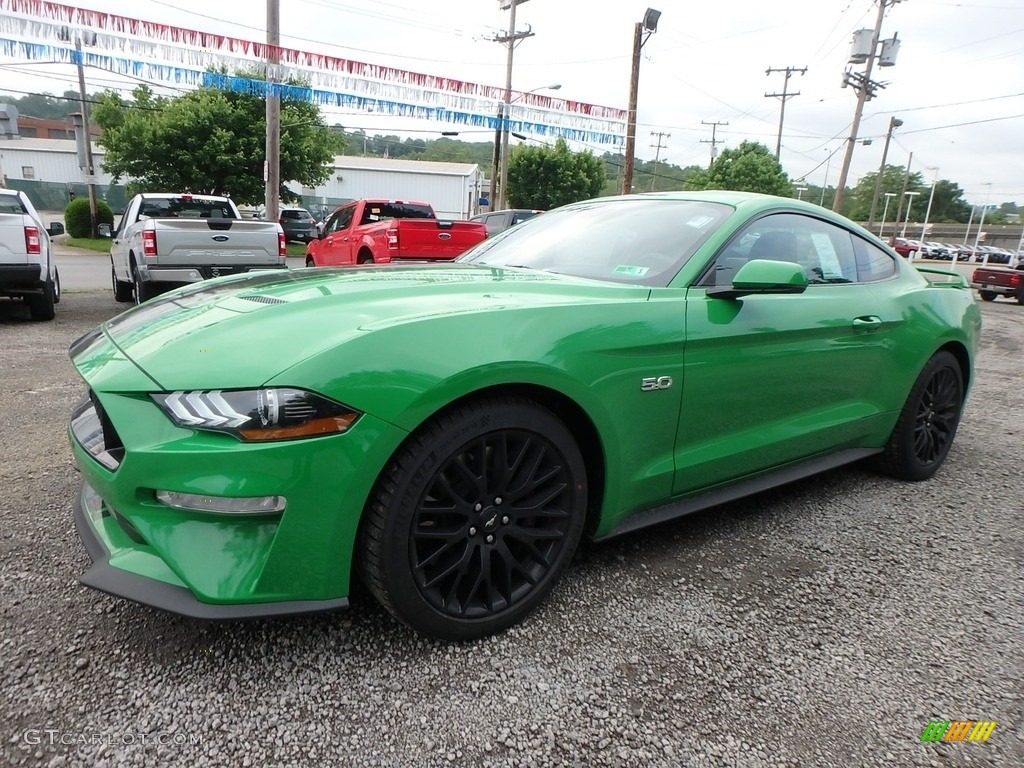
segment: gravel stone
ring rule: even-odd
[[[526,622],[497,637],[464,644],[434,642],[410,633],[359,591],[346,613],[238,623],[206,623],[176,617],[86,589],[76,581],[89,562],[74,530],[72,507],[79,481],[66,440],[67,416],[84,389],[66,354],[72,340],[122,309],[106,292],[69,290],[52,323],[30,323],[22,306],[0,300],[0,436],[6,449],[0,471],[0,767],[125,768],[160,766],[295,768],[336,765],[357,768],[433,768],[440,765],[547,768],[691,767],[1024,766],[1024,604],[1021,440],[1024,433],[1024,388],[1020,387],[1024,309],[1006,301],[982,304],[985,327],[971,398],[956,442],[943,470],[930,482],[906,485],[877,475],[863,465],[848,467],[606,543],[584,546],[550,600]],[[987,744],[924,744],[919,737],[930,720],[997,720]]]

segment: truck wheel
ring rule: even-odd
[[[983,301],[990,302],[995,300],[997,296],[996,292],[981,290],[979,292],[980,297]]]
[[[135,303],[138,305],[150,299],[157,294],[151,283],[142,280],[140,272],[137,267],[133,269],[134,295]]]
[[[372,254],[366,251],[363,251],[359,253],[357,261],[358,264],[369,264],[374,263],[374,259]]]
[[[586,469],[573,435],[551,411],[519,398],[494,398],[460,407],[436,417],[402,446],[382,473],[366,507],[356,552],[362,579],[378,600],[396,617],[424,635],[450,640],[469,640],[502,631],[521,620],[549,594],[572,557],[582,534],[587,500]]]
[[[131,302],[133,299],[133,288],[132,283],[119,280],[116,275],[113,264],[111,264],[111,275],[113,292],[115,301],[123,303]]]
[[[959,423],[963,402],[963,376],[957,359],[948,351],[939,351],[927,362],[913,386],[890,438],[878,460],[880,470],[902,480],[918,481],[928,479],[939,469],[946,457],[953,441]]]
[[[26,297],[26,301],[29,309],[31,319],[35,321],[46,321],[53,320],[55,316],[55,293],[58,289],[53,280],[48,278],[40,295],[31,295]]]
[[[309,268],[314,267],[315,267],[315,263],[312,257],[306,256],[305,267]]]

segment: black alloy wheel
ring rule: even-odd
[[[886,472],[901,479],[917,481],[931,478],[943,463],[950,449],[961,417],[964,393],[963,377],[958,360],[949,351],[940,351],[929,360],[916,381],[902,410],[892,434],[880,458],[881,467]]]
[[[361,567],[364,578],[373,593],[394,615],[422,633],[446,639],[463,640],[492,634],[516,623],[548,594],[575,551],[582,532],[586,498],[585,472],[581,455],[569,431],[553,414],[527,401],[499,399],[462,407],[446,418],[436,419],[392,462],[381,481],[364,523]]]

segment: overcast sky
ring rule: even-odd
[[[639,82],[637,156],[650,161],[661,141],[660,159],[682,166],[709,163],[713,121],[720,150],[750,139],[775,149],[782,100],[764,96],[783,90],[784,75],[766,69],[808,68],[790,78],[788,90],[799,94],[787,100],[780,161],[793,180],[836,183],[857,99],[853,88],[840,88],[854,30],[874,27],[878,5],[870,0],[734,0],[650,0],[662,13],[657,29],[644,45]],[[890,116],[904,120],[889,150],[888,164],[904,165],[913,152],[912,171],[958,183],[972,203],[1024,200],[1024,0],[902,0],[887,11],[881,37],[899,36],[901,47],[896,66],[873,70],[873,78],[887,84],[866,106],[859,136],[873,143],[856,146],[848,184],[878,168]],[[508,14],[497,0],[280,0],[282,45],[496,86],[504,86],[507,48],[493,39],[508,26]],[[644,1],[528,0],[517,7],[517,28],[528,26],[534,34],[515,47],[513,88],[526,91],[559,82],[558,97],[623,108],[627,107],[633,32],[649,4]],[[130,0],[79,0],[75,6],[255,40],[265,40],[265,4],[259,0]],[[0,92],[40,90],[56,93],[78,86],[73,68],[0,59]],[[378,115],[326,112],[328,121],[377,132],[432,138],[443,126]],[[87,74],[90,89],[116,85],[114,77],[91,69]],[[446,126],[468,141],[488,140],[487,131],[475,134],[462,126]],[[611,147],[593,146],[598,155]]]

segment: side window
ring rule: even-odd
[[[325,234],[346,230],[350,227],[355,211],[355,207],[353,206],[337,210],[327,224],[325,228]]]
[[[799,214],[775,214],[752,221],[720,252],[700,283],[704,286],[728,285],[741,267],[749,261],[759,259],[791,262],[802,266],[810,284],[839,283],[855,282],[858,278],[858,269],[851,236],[846,230],[822,220]]]
[[[856,260],[858,278],[859,282],[874,282],[892,277],[896,271],[896,264],[891,255],[867,241],[855,236],[851,236]]]

